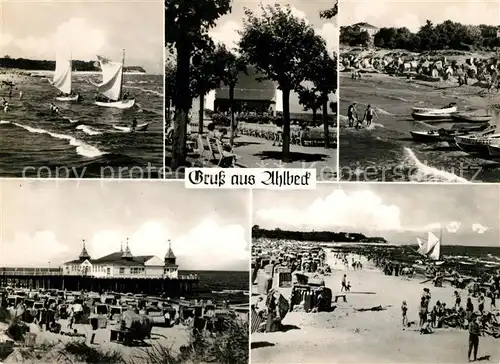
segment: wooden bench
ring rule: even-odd
[[[343,302],[347,302],[346,295],[344,294],[337,294],[339,295],[335,295],[335,301],[333,302],[337,303],[339,298],[343,298]]]

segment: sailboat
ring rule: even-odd
[[[92,83],[97,87],[100,94],[104,96],[104,99],[96,99],[95,104],[104,107],[110,107],[122,109],[127,109],[133,107],[135,103],[135,99],[124,99],[122,91],[123,89],[123,68],[125,57],[125,51],[123,54],[123,59],[122,63],[109,60],[101,56],[97,55],[97,58],[100,64],[102,76],[102,82],[99,84]]]
[[[428,232],[427,238],[426,240],[422,238],[417,237],[417,242],[419,247],[417,252],[423,256],[426,262],[432,262],[433,265],[440,265],[444,263],[444,261],[441,261],[441,253],[442,229],[439,239],[433,232]]]
[[[69,60],[57,56],[56,61],[56,65],[53,80],[49,82],[60,91],[63,95],[56,97],[56,100],[66,102],[74,101],[78,101],[80,96],[77,94],[72,94],[72,63],[71,56]]]

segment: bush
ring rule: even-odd
[[[98,349],[88,346],[85,342],[81,341],[72,341],[65,344],[64,351],[60,354],[69,354],[73,356],[77,359],[86,363],[95,364],[104,364],[125,363],[125,361],[120,353],[116,350],[102,351]]]

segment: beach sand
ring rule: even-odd
[[[174,352],[178,353],[181,346],[188,344],[190,335],[188,327],[179,325],[170,328],[154,326],[152,330],[152,335],[151,339],[146,340],[146,343],[152,346],[160,346],[171,349]],[[117,350],[127,359],[136,359],[142,357],[146,354],[148,347],[130,347],[118,343],[110,342],[110,330],[116,326],[109,322],[106,329],[99,329],[95,331],[94,347],[98,348],[104,351]],[[36,334],[36,340],[37,344],[47,343],[56,344],[60,342],[65,343],[72,341],[86,341],[89,345],[92,330],[90,325],[76,324],[72,327],[80,334],[85,334],[86,337],[72,337],[40,330],[38,326],[34,324],[30,324],[30,331]],[[69,320],[58,320],[62,327],[61,330],[65,332],[71,331],[67,326]]]
[[[325,277],[325,285],[332,289],[333,296],[339,292],[342,277],[345,273],[352,286],[351,292],[347,294],[347,303],[339,302],[333,312],[310,313],[298,312],[289,313],[282,322],[288,331],[282,332],[252,334],[252,343],[251,358],[252,363],[434,363],[467,363],[468,331],[457,329],[436,329],[434,333],[429,335],[420,335],[418,329],[418,307],[423,287],[430,288],[432,296],[431,305],[435,304],[436,300],[452,305],[454,288],[450,287],[435,288],[428,284],[420,284],[420,279],[406,280],[400,277],[386,276],[362,259],[364,271],[345,271],[343,266],[336,265],[332,253],[328,253],[328,263],[332,268],[332,274]],[[490,363],[500,363],[500,342],[489,336],[480,337],[478,357],[490,356]],[[416,325],[402,331],[400,306],[403,300],[407,300],[409,321],[416,321]],[[380,305],[388,309],[384,311],[356,312],[354,308],[369,308]],[[466,301],[466,294],[462,291],[462,302]],[[485,307],[489,310],[489,299]],[[477,307],[476,300],[472,302]]]

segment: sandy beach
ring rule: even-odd
[[[332,268],[332,274],[324,277],[326,286],[332,289],[333,296],[339,293],[343,274],[347,274],[347,279],[352,285],[351,292],[347,294],[347,302],[338,302],[334,311],[317,313],[294,312],[288,313],[282,323],[288,331],[282,332],[252,334],[251,363],[325,363],[325,358],[329,358],[328,363],[467,363],[468,331],[458,329],[437,329],[431,335],[420,335],[418,329],[418,306],[423,288],[430,288],[432,296],[431,305],[435,304],[436,300],[452,305],[454,288],[447,286],[438,289],[429,284],[420,284],[421,279],[406,280],[400,277],[386,276],[367,262],[365,258],[361,258],[364,267],[362,271],[345,270],[344,266],[336,263],[333,253],[327,252],[327,262]],[[496,340],[490,336],[482,336],[480,340],[478,357],[489,358],[489,362],[497,364],[500,360],[500,346]],[[416,325],[403,331],[402,327],[400,306],[403,300],[407,301],[409,309],[408,314],[409,321],[416,321]],[[359,312],[354,309],[375,307],[380,305],[387,310]],[[286,298],[289,294],[289,290],[282,293]],[[461,292],[462,300],[466,299],[466,294]],[[473,303],[477,308],[477,301],[472,298]],[[485,307],[489,310],[489,299]]]

